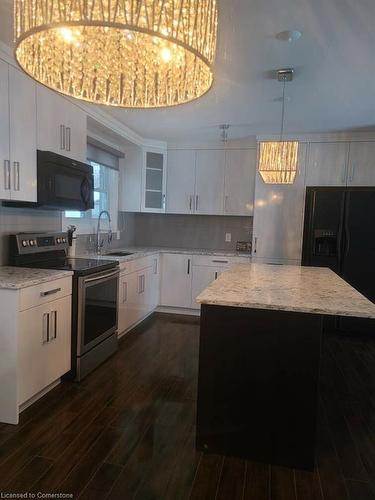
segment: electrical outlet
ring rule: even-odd
[[[229,242],[227,243],[231,242],[231,233],[226,233],[225,236],[225,242]]]

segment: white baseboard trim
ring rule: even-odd
[[[149,313],[144,317],[137,322],[132,325],[127,329],[120,333],[118,333],[118,339],[120,339],[125,336],[128,332],[132,330],[139,325],[155,312],[155,310]]]
[[[59,378],[54,382],[49,385],[37,394],[19,406],[19,413],[20,413],[26,409],[42,397],[61,383],[61,379]]]

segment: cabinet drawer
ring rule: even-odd
[[[39,306],[66,296],[72,293],[72,277],[67,277],[26,288],[20,291],[20,295],[19,310],[22,311],[30,308]]]
[[[193,266],[199,266],[222,267],[229,267],[236,264],[247,264],[251,262],[250,257],[237,257],[215,256],[211,256],[193,255]]]
[[[121,275],[129,274],[133,272],[136,272],[143,269],[156,266],[155,259],[159,259],[159,254],[155,253],[157,254],[145,257],[140,257],[139,259],[135,259],[127,262],[120,263],[120,271]]]

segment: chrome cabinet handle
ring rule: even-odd
[[[196,195],[196,203],[195,210],[198,211],[199,203],[199,195]]]
[[[60,148],[61,150],[65,150],[66,146],[66,140],[65,127],[62,123],[60,126]]]
[[[227,207],[229,196],[227,195],[225,195],[224,202],[224,211],[227,212]]]
[[[212,260],[213,263],[218,263],[227,264],[230,262],[227,260]]]
[[[347,175],[347,171],[346,164],[343,165],[342,174],[342,182],[345,183],[346,181]]]
[[[188,262],[187,271],[187,275],[190,275],[191,259],[189,257]]]
[[[6,190],[10,190],[11,188],[11,175],[10,168],[11,170],[10,164],[10,160],[4,160],[4,189]]]
[[[349,179],[350,182],[353,182],[354,179],[355,169],[356,166],[355,163],[352,163],[351,167],[351,171]]]
[[[162,209],[165,209],[166,205],[166,196],[167,195],[163,194],[162,199]]]
[[[70,127],[66,127],[66,151],[71,151],[71,129]]]
[[[16,161],[14,163],[13,161],[14,173],[14,191],[20,191],[20,163]]]
[[[191,195],[187,198],[189,198],[189,209],[191,212],[192,208],[192,197]]]
[[[158,258],[154,259],[154,273],[155,275],[158,274],[158,259],[156,259]]]
[[[141,294],[145,291],[145,277],[144,275],[140,275],[138,278],[138,293]]]
[[[123,285],[123,301],[121,302],[125,303],[127,302],[128,294],[127,282],[124,282]]]
[[[42,343],[43,345],[49,342],[49,313],[44,313],[43,316],[42,338]]]
[[[145,292],[145,275],[143,275],[143,283],[142,292]]]
[[[49,328],[49,341],[55,340],[57,337],[57,312],[55,309],[53,312],[52,310],[50,314],[51,316]]]
[[[256,236],[254,239],[254,254],[257,253],[257,247],[258,239]]]
[[[40,296],[42,297],[46,297],[47,296],[52,295],[61,291],[61,288],[55,288],[57,289],[48,290],[50,291],[40,292]]]
[[[218,276],[218,272],[215,272],[215,280],[217,280]]]

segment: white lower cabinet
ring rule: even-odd
[[[251,262],[250,257],[232,257],[210,256],[193,256],[192,275],[192,283],[191,306],[192,309],[200,309],[200,305],[196,301],[197,296],[202,292],[225,271],[236,264],[248,264]]]
[[[19,404],[23,403],[68,372],[71,366],[71,295],[21,312],[19,316],[19,341],[18,356],[19,378],[18,394]]]
[[[191,308],[191,289],[192,283],[191,279],[192,261],[192,255],[178,254],[170,254],[166,253],[162,255],[162,268],[161,291],[161,305],[170,307],[187,308]]]
[[[2,306],[0,310],[0,351],[1,355],[0,372],[0,422],[18,424],[20,409],[41,396],[54,383],[71,368],[71,308],[72,278],[69,276],[40,284],[20,289],[0,289],[0,301]]]
[[[159,256],[154,256],[147,259],[142,259],[142,264],[146,267],[130,272],[125,271],[120,274],[119,297],[118,330],[120,335],[150,314],[159,305]]]

